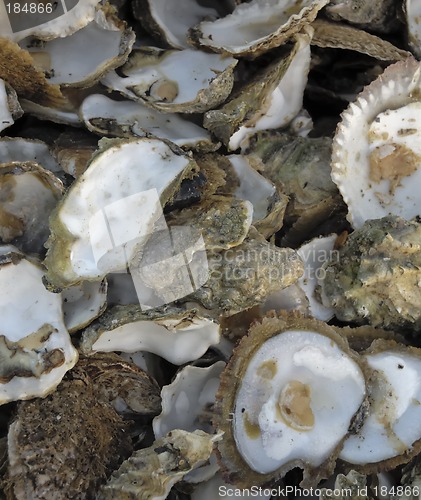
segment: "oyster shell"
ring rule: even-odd
[[[202,202],[199,207],[186,208],[176,213],[172,212],[167,218],[169,227],[186,226],[202,234],[205,247],[207,252],[225,250],[236,246],[242,243],[246,237],[252,224],[253,210],[252,204],[246,200],[240,200],[232,197],[213,195]],[[156,248],[161,245],[154,240],[157,235],[153,235],[146,245],[146,250],[150,241]]]
[[[264,131],[258,133],[251,139],[251,143],[246,152],[253,157],[257,156],[263,163],[264,167],[261,174],[281,187],[283,193],[289,196],[290,200],[286,209],[284,223],[285,227],[292,225],[285,237],[283,244],[296,247],[311,237],[317,226],[329,219],[340,210],[346,210],[336,186],[331,178],[331,170],[330,165],[332,140],[327,137],[314,138],[302,137],[292,137],[284,133]]]
[[[203,152],[217,150],[220,144],[213,142],[210,133],[198,125],[174,113],[162,113],[156,110],[148,108],[139,102],[125,101],[116,101],[100,94],[92,94],[84,100],[79,110],[80,116],[88,129],[101,136],[126,137],[135,137],[154,136],[171,141],[181,147],[198,150]]]
[[[153,421],[153,428],[156,439],[161,438],[173,429],[183,429],[191,432],[198,428],[209,433],[212,429],[211,421],[212,415],[212,409],[219,384],[219,378],[225,366],[224,361],[219,361],[206,368],[197,367],[189,365],[180,370],[171,384],[164,386],[161,391],[162,403],[162,411],[160,415],[155,417]]]
[[[2,36],[16,42],[21,40],[29,36],[36,36],[43,40],[48,40],[59,37],[64,37],[68,36],[84,27],[88,23],[94,19],[96,6],[100,0],[79,0],[75,2],[51,4],[52,12],[50,13],[45,9],[37,9],[26,16],[24,9],[19,13],[12,12],[8,14],[2,5],[1,14],[2,19],[0,24]]]
[[[292,315],[277,317],[273,315],[265,318],[251,327],[248,335],[241,340],[221,377],[221,383],[217,395],[216,418],[215,424],[217,429],[224,432],[223,440],[218,444],[222,470],[226,479],[240,487],[268,484],[278,479],[292,468],[298,466],[304,469],[303,486],[316,484],[330,473],[352,420],[364,400],[366,391],[364,373],[356,356],[349,348],[345,340],[325,323]]]
[[[118,498],[122,500],[138,500],[145,499],[164,500],[175,483],[182,480],[187,473],[195,469],[209,459],[213,449],[213,444],[221,437],[217,435],[210,435],[198,430],[191,433],[177,429],[167,434],[164,438],[155,441],[151,447],[137,451],[114,472],[108,482],[101,487],[96,500],[114,500]]]
[[[339,258],[339,251],[334,248],[338,236],[334,234],[324,237],[316,238],[301,246],[297,251],[298,255],[302,258],[304,265],[304,275],[298,279],[298,286],[304,291],[309,303],[309,312],[315,318],[324,321],[330,320],[334,315],[334,309],[324,306],[319,299],[316,290],[318,284],[324,277],[326,271],[323,268],[323,264],[328,261],[333,262],[335,258]]]
[[[331,18],[335,20],[343,20],[362,28],[366,28],[372,31],[383,33],[391,32],[396,26],[397,3],[393,0],[331,0],[325,10],[326,14]]]
[[[102,401],[111,404],[115,411],[124,417],[131,419],[140,417],[147,420],[159,414],[161,410],[161,403],[160,388],[155,380],[146,372],[132,363],[113,353],[98,353],[88,356],[83,356],[79,359],[78,367],[84,371],[92,381],[97,398]]]
[[[114,72],[107,74],[101,82],[111,90],[119,91],[125,96],[133,100],[140,100],[157,110],[169,113],[173,112],[184,113],[202,113],[223,103],[229,95],[232,89],[234,81],[233,71],[238,61],[231,57],[225,57],[215,54],[204,53],[193,49],[186,49],[179,51],[164,50],[152,47],[144,47],[133,50],[127,63],[118,69],[118,74]]]
[[[421,397],[421,350],[413,347],[402,346],[392,341],[376,340],[363,356],[372,371],[368,387],[370,403],[370,407],[363,424],[356,434],[350,435],[345,442],[340,454],[340,458],[365,473],[387,470],[400,464],[408,462],[410,458],[418,454],[421,447],[421,407],[420,403]]]
[[[162,215],[162,204],[169,200],[179,185],[182,178],[189,175],[195,168],[195,161],[175,146],[156,139],[141,138],[136,140],[102,142],[100,151],[93,159],[88,169],[75,182],[50,219],[51,235],[47,243],[48,251],[45,263],[47,270],[46,279],[55,286],[68,286],[84,280],[98,280],[110,272],[125,270],[136,252],[145,241]],[[139,156],[145,160],[138,164],[134,159]]]
[[[13,124],[15,120],[22,116],[23,112],[18,101],[16,93],[11,86],[7,84],[4,80],[0,79],[0,132]]]
[[[59,86],[50,84],[42,71],[35,67],[34,62],[29,53],[21,48],[15,43],[0,37],[0,78],[11,85],[19,97],[34,101],[39,105],[64,106],[68,104],[67,100],[62,93]]]
[[[192,42],[197,45],[205,47],[217,52],[227,53],[237,56],[249,56],[256,57],[272,48],[280,46],[301,30],[306,25],[315,19],[319,12],[330,0],[288,0],[281,3],[275,0],[252,0],[252,1],[238,5],[233,12],[224,18],[213,21],[204,21],[194,28],[190,30],[189,35]]]
[[[44,244],[47,240],[49,234],[48,217],[61,198],[64,190],[63,183],[49,171],[32,162],[14,162],[7,164],[0,165],[0,242],[5,243],[11,243],[25,253],[37,254],[41,256],[45,254]]]
[[[399,61],[407,58],[412,53],[398,48],[386,40],[354,27],[339,23],[334,23],[321,19],[316,19],[312,24],[314,31],[311,44],[319,47],[340,48],[354,51],[366,54],[379,60],[390,61]]]
[[[3,297],[0,303],[0,315],[2,319],[0,330],[1,357],[0,372],[0,405],[14,400],[31,398],[48,394],[56,388],[66,372],[75,365],[78,355],[71,342],[63,322],[61,297],[46,290],[42,282],[43,271],[40,266],[26,259],[14,246],[1,246],[0,251],[0,287]]]
[[[172,363],[179,365],[195,359],[204,354],[210,345],[218,344],[220,336],[220,328],[217,323],[193,310],[187,311],[168,307],[162,311],[155,309],[143,312],[139,306],[116,306],[110,309],[84,331],[81,344],[81,352],[88,354],[93,351],[107,352],[114,351],[122,351],[128,353],[133,353],[141,350],[157,354]]]
[[[218,16],[218,10],[227,11],[231,6],[229,1],[213,1],[211,6],[204,5],[194,0],[180,0],[176,3],[169,3],[165,0],[135,0],[132,7],[134,15],[150,33],[154,35],[168,46],[181,49],[186,48],[190,48],[187,38],[187,33],[188,29],[195,25],[203,19],[208,17],[213,18]]]
[[[421,226],[419,222],[405,220],[393,215],[382,219],[368,221],[359,229],[353,232],[339,251],[333,262],[328,262],[324,265],[325,275],[321,283],[323,303],[334,309],[336,315],[339,319],[361,323],[369,323],[374,327],[379,326],[388,329],[402,330],[408,327],[416,332],[421,330],[421,317],[419,309],[421,268]]]
[[[288,55],[279,58],[254,76],[250,81],[237,91],[229,101],[219,109],[208,111],[204,118],[204,127],[209,129],[213,134],[225,144],[230,151],[247,147],[250,136],[261,130],[279,128],[287,125],[301,109],[304,89],[306,85],[310,62],[310,44],[311,34],[305,33],[296,35],[296,42]]]
[[[380,218],[390,214],[398,215],[408,219],[420,214],[420,204],[417,188],[421,174],[419,166],[421,162],[419,111],[420,107],[421,77],[421,65],[412,57],[388,67],[381,76],[366,88],[342,115],[342,120],[338,127],[333,143],[332,160],[332,178],[337,185],[349,210],[348,218],[354,228],[359,228],[368,219]]]
[[[16,416],[8,431],[8,452],[9,462],[6,481],[15,499],[24,500],[31,498],[64,500],[70,498],[86,499],[92,498],[101,483],[105,482],[107,476],[133,451],[126,424],[110,405],[97,399],[94,386],[82,369],[75,367],[67,376],[54,393],[43,399],[39,398],[18,404]]]
[[[227,174],[233,177],[228,179],[227,186],[221,187],[220,191],[229,192],[240,199],[248,200],[253,206],[253,215],[252,222],[254,227],[267,238],[271,237],[275,233],[281,229],[287,204],[289,199],[273,184],[259,173],[256,169],[264,170],[264,165],[249,156],[241,155],[230,155],[226,157],[233,168],[228,170]]]
[[[105,72],[123,64],[126,60],[130,52],[135,39],[135,33],[116,17],[114,10],[109,6],[97,9],[94,20],[81,29],[69,36],[47,41],[39,40],[33,37],[23,40],[18,44],[28,51],[37,68],[43,70],[50,84],[57,85],[83,87],[89,87],[98,81]],[[85,57],[80,57],[82,49]]]
[[[421,8],[419,3],[413,0],[405,0],[403,3],[404,15],[405,13],[408,36],[408,42],[415,55],[419,58],[421,55],[421,30],[419,22],[420,17],[421,13]]]
[[[37,163],[42,167],[52,172],[57,175],[59,175],[61,171],[61,167],[54,158],[51,153],[49,147],[45,142],[38,140],[16,137],[2,137],[0,140],[0,164],[9,164],[13,162],[32,162]]]

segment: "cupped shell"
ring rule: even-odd
[[[364,400],[366,391],[364,374],[356,355],[349,348],[345,340],[330,327],[324,323],[294,315],[277,317],[273,315],[252,326],[248,335],[240,342],[222,375],[220,387],[217,394],[216,427],[225,433],[223,439],[218,445],[222,470],[228,480],[240,487],[269,484],[283,476],[288,470],[298,466],[304,469],[303,485],[316,484],[333,470],[335,461],[352,420]]]
[[[379,218],[392,214],[409,219],[420,214],[420,200],[417,189],[421,179],[421,123],[420,119],[421,99],[421,64],[414,59],[409,58],[388,67],[381,76],[366,88],[342,115],[342,120],[338,126],[333,143],[332,160],[332,178],[337,185],[349,210],[348,218],[354,228],[360,228],[365,220]]]

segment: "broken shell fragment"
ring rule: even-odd
[[[409,58],[389,66],[380,77],[365,88],[343,114],[333,142],[332,161],[332,179],[337,185],[349,210],[348,218],[354,228],[360,228],[365,220],[379,218],[392,214],[408,219],[420,214],[420,204],[417,187],[421,178],[421,151],[420,144],[421,124],[420,120],[421,66],[415,59]]]
[[[0,404],[20,399],[27,399],[39,396],[44,396],[54,390],[68,370],[74,366],[78,357],[63,322],[61,297],[46,290],[42,283],[43,271],[39,266],[29,261],[14,246],[2,246],[0,250],[0,286],[3,296],[0,306],[0,315],[2,319],[0,330],[1,357],[0,370]]]
[[[48,217],[61,198],[64,190],[63,183],[49,171],[32,162],[15,162],[7,164],[0,165],[0,241],[4,243],[11,243],[25,253],[37,254],[43,257],[45,253],[44,243],[47,241],[49,233]]]
[[[225,366],[224,361],[219,361],[208,367],[204,368],[189,365],[180,370],[171,384],[164,386],[161,391],[162,401],[162,413],[153,419],[153,429],[156,438],[160,438],[173,429],[183,429],[189,431],[200,429],[208,433],[212,430],[211,419],[213,415],[212,409],[215,402],[215,397],[219,384],[219,378]]]
[[[187,49],[180,51],[168,51],[152,47],[135,49],[131,54],[127,63],[118,69],[118,75],[115,71],[108,74],[102,79],[102,83],[111,90],[119,91],[125,96],[133,100],[140,100],[157,110],[169,113],[173,112],[184,113],[202,113],[223,103],[231,92],[234,81],[233,70],[238,61],[230,57],[225,57],[215,54],[206,53],[191,49]]]
[[[221,377],[221,384],[217,394],[216,421],[217,430],[225,432],[223,439],[218,445],[222,470],[226,479],[240,487],[267,484],[283,476],[288,470],[298,466],[304,470],[303,486],[316,484],[332,472],[337,455],[353,418],[365,398],[366,390],[364,373],[356,355],[349,348],[345,340],[326,324],[316,320],[303,318],[298,315],[268,316],[261,322],[251,326],[249,334],[241,340]]]
[[[154,136],[171,141],[181,147],[205,152],[217,149],[219,144],[213,142],[210,133],[198,125],[174,113],[163,113],[147,107],[139,102],[127,101],[116,101],[100,94],[92,94],[84,100],[79,110],[80,117],[90,131],[102,136],[121,137],[135,137]]]
[[[350,234],[347,240],[332,260],[324,264],[324,279],[320,282],[322,302],[333,309],[337,318],[362,324],[368,323],[372,326],[401,331],[408,328],[416,332],[421,331],[421,312],[419,306],[421,270],[421,224],[414,221],[407,221],[395,216],[383,217],[385,218],[368,221],[359,229]]]
[[[50,84],[56,84],[66,86],[89,87],[96,83],[106,71],[113,69],[126,61],[135,40],[135,33],[130,29],[125,28],[124,23],[117,18],[112,9],[103,8],[96,11],[94,20],[70,36],[49,41],[42,41],[32,37],[21,41],[19,45],[28,51],[37,68],[42,70],[47,77]],[[82,47],[84,51],[84,58],[80,57]]]
[[[13,124],[15,120],[22,116],[23,112],[18,101],[16,93],[11,86],[7,84],[4,80],[0,79],[0,132]]]
[[[94,496],[100,484],[104,482],[109,475],[133,451],[127,425],[110,405],[97,399],[94,386],[81,368],[75,367],[66,377],[55,392],[43,399],[39,398],[18,403],[16,416],[9,429],[8,438],[8,452],[9,464],[6,479],[16,499],[53,498],[59,500],[74,498],[85,500]]]
[[[301,109],[304,89],[306,85],[310,62],[310,35],[306,33],[296,35],[296,42],[289,54],[280,58],[258,73],[245,85],[237,91],[232,99],[219,109],[207,111],[204,118],[204,127],[208,129],[227,146],[230,151],[247,147],[250,136],[261,130],[279,128],[287,125]]]
[[[408,461],[420,451],[421,443],[421,350],[413,347],[402,346],[392,341],[376,340],[363,356],[372,371],[368,384],[370,406],[362,426],[357,433],[349,436],[345,442],[339,458],[365,473],[376,472],[380,470],[387,470]]]
[[[253,0],[237,6],[233,12],[225,17],[214,21],[204,21],[190,31],[189,35],[192,42],[199,46],[208,48],[217,52],[227,53],[237,56],[249,56],[256,57],[269,50],[283,44],[306,25],[315,19],[319,10],[327,4],[330,0],[288,0],[281,3],[275,0]]]
[[[196,167],[194,160],[175,146],[157,139],[141,138],[136,140],[114,141],[102,141],[100,151],[93,158],[88,168],[74,183],[50,219],[51,234],[47,243],[48,251],[45,263],[47,270],[46,278],[51,284],[61,287],[69,286],[84,280],[99,280],[109,273],[124,270],[129,265],[135,254],[145,242],[162,216],[163,205],[170,199],[184,177],[190,174]]]
[[[211,319],[199,314],[194,310],[186,311],[168,307],[162,311],[151,309],[143,312],[139,306],[130,305],[126,306],[116,306],[110,309],[84,331],[81,344],[82,353],[120,351],[128,353],[133,353],[141,350],[157,354],[172,363],[178,365],[191,361],[203,355],[210,346],[218,343],[220,339],[220,326]]]
[[[213,450],[213,444],[221,438],[217,435],[211,435],[199,430],[190,433],[176,428],[164,437],[155,441],[151,447],[137,451],[114,472],[106,484],[101,487],[96,497],[97,500],[134,499],[144,499],[165,500],[174,484],[182,480],[186,474],[200,466],[208,460]]]

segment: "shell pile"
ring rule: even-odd
[[[421,497],[421,35],[421,0],[74,0],[1,3],[0,12],[0,500],[133,499],[216,500],[222,496],[351,498],[412,499]]]

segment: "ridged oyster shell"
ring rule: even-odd
[[[419,118],[421,102],[421,64],[411,57],[388,67],[380,77],[368,86],[364,90],[342,115],[342,120],[337,129],[333,143],[332,160],[332,179],[337,185],[349,209],[348,217],[354,228],[360,228],[365,220],[383,217],[391,213],[409,219],[420,214],[420,199],[418,193],[418,187],[421,177],[421,151],[420,147],[421,123]]]

